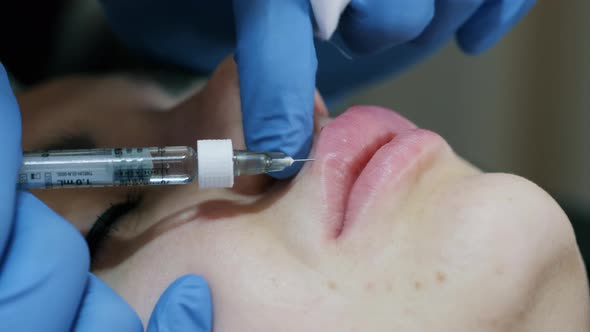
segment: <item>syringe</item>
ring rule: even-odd
[[[290,166],[295,162],[308,161],[312,159],[294,159],[281,152],[258,152],[233,150],[231,140],[205,140],[197,142],[197,151],[187,146],[70,150],[58,150],[24,153],[23,163],[19,173],[18,187],[22,189],[32,189],[127,186],[172,185],[189,183],[198,178],[200,187],[232,187],[234,176],[252,175],[280,171]]]

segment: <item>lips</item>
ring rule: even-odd
[[[412,174],[411,170],[419,166],[417,160],[423,159],[424,155],[433,153],[443,140],[440,136],[427,130],[419,129],[411,122],[395,112],[380,107],[356,106],[332,121],[322,129],[314,153],[315,161],[313,165],[314,172],[318,172],[321,180],[322,195],[326,206],[326,220],[329,238],[338,238],[361,219],[362,211],[374,201],[384,189],[396,184],[405,177]]]

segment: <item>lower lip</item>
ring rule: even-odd
[[[316,160],[312,166],[318,172],[321,179],[323,199],[326,206],[326,218],[329,238],[339,238],[362,218],[362,213],[383,191],[395,186],[405,179],[425,169],[422,164],[447,144],[440,136],[430,131],[418,128],[408,120],[396,113],[382,108],[357,106],[352,108],[344,114],[331,122],[321,131],[314,155]]]

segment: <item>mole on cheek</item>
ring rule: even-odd
[[[386,291],[388,292],[392,292],[393,288],[393,286],[391,282],[387,282],[389,283],[386,283]]]
[[[330,280],[330,281],[327,282],[327,287],[331,290],[335,290],[337,289],[337,285],[336,282]]]
[[[436,273],[436,278],[437,282],[441,283],[441,284],[445,282],[447,278],[447,275],[444,273],[439,271],[439,272]]]
[[[417,281],[414,284],[414,286],[416,290],[420,290],[423,286],[421,282]]]

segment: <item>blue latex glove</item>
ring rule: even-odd
[[[525,14],[535,4],[536,0],[352,0],[348,8],[342,15],[339,28],[342,37],[349,49],[358,54],[371,53],[407,44],[431,49],[433,45],[445,44],[455,33],[459,44],[466,53],[479,53],[490,47]]]
[[[20,116],[17,103],[10,88],[4,67],[0,64],[0,146],[4,158],[0,166],[1,177],[0,190],[0,329],[4,331],[76,331],[80,332],[103,331],[142,331],[143,327],[139,318],[130,306],[103,282],[89,272],[89,253],[86,243],[78,231],[30,193],[16,190],[16,182],[22,158]],[[158,322],[150,326],[149,331],[211,331],[211,300],[207,285],[202,278],[195,276],[186,276],[174,282],[161,298],[152,316],[152,321]]]
[[[228,0],[213,1],[181,0],[168,1],[154,0],[102,0],[114,29],[131,46],[161,58],[195,68],[208,69],[224,55],[215,53],[236,46],[236,58],[239,70],[244,127],[247,147],[254,150],[282,151],[297,158],[306,156],[309,151],[312,131],[313,95],[317,63],[313,40],[311,7],[308,0],[233,0],[233,8]],[[392,63],[379,64],[379,72],[395,73],[432,53],[455,35],[461,47],[468,53],[478,53],[492,45],[531,8],[536,0],[352,0],[342,16],[337,35],[353,54],[372,54],[386,49]],[[330,63],[323,64],[320,54],[320,73],[322,82],[331,81],[335,94],[354,84],[349,81],[342,84],[334,83],[337,74],[347,77],[347,71],[354,71],[355,60],[335,67]],[[297,171],[296,166],[274,176],[287,178]],[[367,81],[379,75],[368,69],[366,77],[359,77],[358,81]],[[226,30],[235,23],[235,36]],[[227,15],[233,12],[235,20],[231,22]]]

